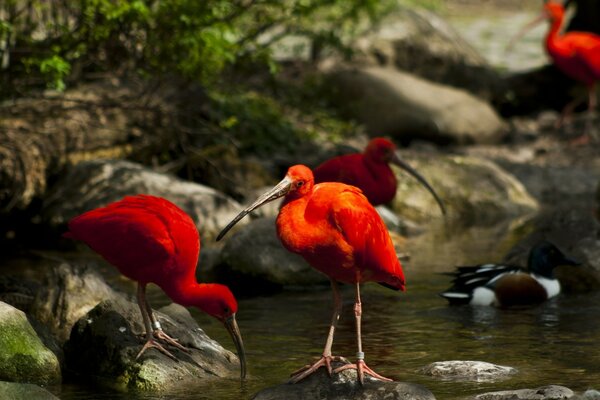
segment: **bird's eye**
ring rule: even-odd
[[[296,183],[296,187],[298,188],[304,185],[304,181],[299,181]]]

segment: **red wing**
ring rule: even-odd
[[[600,36],[589,33],[579,32],[577,33],[572,33],[565,36],[564,40],[571,48],[574,53],[574,57],[583,62],[585,66],[596,79],[600,79]]]
[[[330,182],[342,182],[350,185],[359,186],[360,184],[358,178],[361,174],[360,169],[362,165],[362,155],[357,153],[333,158],[323,163],[314,169],[313,174],[314,172],[315,183]]]
[[[165,206],[160,199],[148,196],[127,197],[123,200],[98,209],[90,211],[72,219],[69,223],[69,229],[72,237],[84,242],[110,262],[121,269],[136,269],[136,266],[149,267],[160,264],[163,268],[167,266],[169,258],[173,257],[177,252],[176,246],[168,228],[168,224],[173,212],[171,203],[166,202],[170,207]]]
[[[387,229],[380,216],[359,189],[353,187],[349,187],[339,194],[332,206],[331,217],[349,245],[353,248],[355,261],[364,276],[371,280],[384,282],[398,289],[404,290],[405,281],[403,272]]]

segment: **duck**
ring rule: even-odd
[[[555,245],[547,240],[534,245],[530,251],[526,269],[520,266],[490,263],[472,266],[459,266],[450,275],[454,276],[453,286],[439,295],[449,301],[449,305],[464,305],[506,307],[539,304],[560,294],[561,286],[554,274],[555,268],[560,265],[566,265],[577,266],[581,263],[566,255]]]

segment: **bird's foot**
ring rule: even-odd
[[[371,376],[376,379],[383,381],[391,381],[393,380],[388,378],[380,375],[367,366],[363,359],[359,359],[355,364],[347,364],[342,366],[338,368],[333,371],[334,373],[338,373],[344,370],[349,369],[356,369],[357,373],[358,380],[362,386],[364,383],[364,375],[366,374]]]
[[[175,361],[179,360],[171,353],[167,350],[159,343],[152,338],[149,338],[144,345],[136,357],[136,360],[147,350],[150,348],[155,348]]]
[[[312,365],[307,365],[295,371],[290,375],[291,377],[288,383],[296,383],[304,379],[315,372],[322,367],[326,367],[329,376],[332,376],[333,370],[331,364],[333,362],[340,362],[349,364],[349,362],[346,358],[339,356],[323,356]]]
[[[168,344],[177,348],[178,349],[183,351],[187,353],[191,353],[191,351],[186,347],[180,344],[178,339],[172,338],[161,329],[156,329],[153,333],[154,337],[163,341]]]

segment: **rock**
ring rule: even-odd
[[[157,173],[146,167],[135,163],[119,160],[96,160],[83,162],[74,166],[56,182],[44,202],[43,213],[45,219],[54,226],[64,225],[73,217],[87,211],[121,199],[126,195],[147,194],[164,197],[176,204],[189,214],[196,223],[203,240],[216,235],[237,213],[242,208],[237,202],[211,188],[198,184],[185,181],[169,175]]]
[[[534,389],[525,389],[491,392],[482,394],[475,396],[475,400],[550,400],[569,399],[573,397],[574,395],[573,391],[566,387],[554,385],[550,385],[548,386],[541,387]]]
[[[488,100],[498,91],[501,83],[499,75],[473,47],[463,39],[457,31],[440,16],[428,10],[416,8],[400,8],[399,12],[390,15],[382,20],[374,31],[356,41],[358,56],[353,62],[364,62],[369,65],[382,65],[393,66],[428,80],[464,89]]]
[[[262,390],[254,396],[252,400],[277,400],[281,399],[292,400],[317,399],[338,400],[346,399],[365,400],[390,399],[433,400],[435,396],[427,389],[420,385],[401,382],[383,382],[366,376],[363,388],[357,381],[356,370],[346,370],[329,377],[322,367],[315,373],[299,383],[293,384],[283,384]]]
[[[276,233],[275,218],[269,217],[254,220],[227,239],[221,253],[220,262],[218,269],[218,280],[227,283],[236,294],[241,291],[248,294],[248,290],[263,292],[267,290],[275,291],[286,285],[310,286],[323,283],[327,284],[329,279],[315,270],[301,257],[286,250],[281,243]]]
[[[505,378],[518,372],[515,368],[493,364],[481,361],[470,361],[454,360],[452,361],[444,361],[432,363],[422,369],[423,374],[435,377],[440,377],[444,379],[460,380],[475,381],[479,382],[484,381],[493,381]]]
[[[587,391],[583,393],[582,398],[585,400],[600,400],[600,391],[592,389],[588,389],[590,390],[585,390]]]
[[[29,384],[10,382],[6,382],[0,381],[0,398],[4,399],[19,400],[33,399],[38,400],[58,400],[59,398],[55,396],[44,388],[33,384]]]
[[[538,204],[519,181],[491,161],[473,157],[430,155],[407,153],[401,156],[425,177],[444,202],[448,212],[447,218],[459,220],[466,225],[473,224],[477,225],[494,223],[506,218],[533,212],[538,209]],[[392,207],[400,216],[417,221],[424,221],[441,216],[440,211],[434,199],[428,191],[422,187],[418,181],[402,172],[397,172],[398,186],[396,196],[392,203]]]
[[[532,246],[543,240],[547,240],[555,244],[565,253],[583,263],[581,267],[565,266],[559,266],[556,270],[556,274],[562,285],[562,289],[566,292],[583,292],[600,288],[600,222],[594,218],[594,211],[587,207],[574,207],[569,204],[564,206],[544,210],[524,227],[523,232],[532,232],[520,241],[510,250],[505,259],[506,262],[521,265],[526,265],[527,257]]]
[[[60,343],[64,343],[68,338],[74,324],[89,311],[102,301],[122,296],[111,288],[97,272],[85,266],[78,266],[65,263],[61,263],[49,268],[45,275],[38,291],[35,296],[29,311],[32,316],[50,329],[53,335]]]
[[[140,312],[137,304],[124,300],[110,300],[102,302],[77,322],[73,329],[69,340],[65,345],[65,354],[67,366],[70,372],[81,378],[89,378],[100,384],[127,390],[167,391],[205,379],[220,377],[239,377],[239,363],[236,356],[208,337],[195,322],[187,310],[177,305],[172,305],[154,313],[163,328],[171,337],[178,338],[181,344],[192,350],[190,354],[169,347],[170,351],[177,357],[179,361],[173,360],[154,349],[147,350],[138,360],[134,359],[143,345],[142,337],[144,330]]]
[[[411,74],[390,68],[376,67],[359,67],[357,68],[339,68],[329,74],[332,101],[347,115],[366,125],[368,133],[375,136],[389,136],[400,142],[405,143],[415,138],[430,140],[440,143],[498,143],[506,132],[505,124],[489,104],[462,90],[439,84],[426,81]]]
[[[46,384],[57,383],[61,381],[61,373],[59,361],[56,355],[45,346],[36,333],[23,312],[5,303],[0,302],[0,366],[0,380],[29,383]]]

